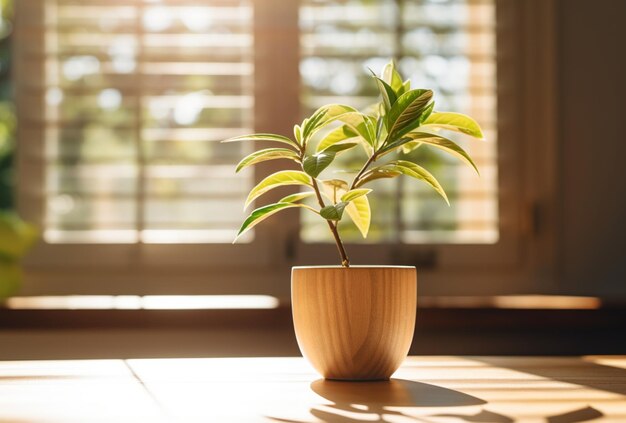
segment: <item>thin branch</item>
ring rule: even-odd
[[[342,262],[342,266],[349,267],[349,259],[347,255],[342,241],[338,232],[337,225],[333,222],[327,219],[326,221],[332,233],[340,255]],[[312,186],[316,194],[317,199],[319,204],[321,208],[325,208],[325,204],[320,191],[317,183],[316,178],[312,178]]]
[[[378,152],[374,152],[373,154],[367,161],[355,177],[350,186],[349,190],[350,190],[354,189],[359,181],[359,180],[366,171],[369,166],[377,159],[377,156]]]

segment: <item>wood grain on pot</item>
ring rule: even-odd
[[[292,294],[293,316],[297,340],[303,354],[324,377],[330,379],[371,380],[388,379],[400,365],[408,353],[414,331],[416,312],[416,270],[412,267],[295,267],[292,272]]]

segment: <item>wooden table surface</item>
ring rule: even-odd
[[[321,421],[340,422],[374,421],[397,422],[532,422],[568,423],[592,421],[626,422],[626,357],[606,356],[537,358],[533,357],[435,357],[410,357],[390,382],[352,383],[321,380],[302,358],[237,358],[29,361],[0,362],[0,422],[22,423],[29,422],[232,422],[316,422]]]

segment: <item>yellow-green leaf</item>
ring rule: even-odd
[[[284,171],[277,172],[269,176],[264,179],[252,189],[247,198],[245,204],[245,209],[257,198],[267,192],[279,186],[294,185],[304,185],[311,186],[311,178],[306,173],[299,171],[286,170]]]
[[[236,169],[236,173],[251,165],[270,160],[279,159],[289,159],[298,162],[300,161],[299,155],[292,150],[281,148],[270,148],[257,151],[247,156],[240,161]]]
[[[300,145],[302,145],[302,130],[300,126],[298,125],[294,125],[294,136],[296,140],[296,142]]]
[[[396,91],[391,87],[388,83],[374,75],[375,80],[382,98],[385,109],[388,112],[391,108],[397,99]]]
[[[223,143],[236,142],[255,141],[259,141],[264,142],[264,141],[284,143],[299,149],[299,147],[297,143],[289,138],[275,134],[260,133],[256,134],[251,134],[230,138],[222,141]]]
[[[375,144],[376,126],[376,120],[369,116],[359,112],[355,109],[348,106],[340,105],[328,105],[325,109],[320,109],[312,116],[304,129],[303,136],[305,142],[318,131],[335,121],[343,122],[354,132],[355,132],[371,146]],[[323,114],[319,114],[321,110],[325,111]]]
[[[329,133],[321,140],[317,147],[316,152],[321,152],[333,145],[337,144],[351,138],[357,137],[359,135],[349,127],[345,125],[342,125]]]
[[[303,123],[303,138],[305,142],[316,132],[331,122],[337,120],[337,117],[346,113],[351,113],[356,112],[358,113],[356,109],[350,106],[338,104],[329,104],[322,107],[315,111],[311,117]]]
[[[279,203],[293,203],[315,195],[315,192],[311,191],[306,191],[308,192],[300,192],[286,196],[279,201]]]
[[[278,212],[285,209],[297,207],[303,207],[318,213],[315,210],[302,204],[294,203],[286,203],[280,202],[278,203],[270,204],[256,209],[247,217],[240,228],[236,238],[233,242],[234,244],[238,238],[258,224],[269,217]]]
[[[323,180],[321,181],[323,185],[328,187],[335,188],[340,188],[346,190],[347,190],[349,184],[345,181],[340,179],[329,179],[327,180]]]
[[[389,168],[385,168],[385,166],[375,168],[371,169],[365,173],[363,175],[356,184],[356,188],[362,186],[367,183],[374,180],[386,178],[393,178],[401,175],[402,173],[396,170]]]
[[[346,124],[361,137],[371,146],[375,146],[376,136],[376,119],[358,112],[349,112],[338,116],[336,119]]]
[[[345,202],[349,202],[354,200],[362,196],[369,194],[372,190],[370,189],[354,189],[347,192],[341,196],[341,201]]]
[[[350,142],[342,142],[333,145],[325,149],[324,152],[331,153],[339,153],[352,148],[358,145],[358,143]]]
[[[422,146],[422,143],[418,141],[412,141],[406,143],[402,145],[402,151],[404,154],[408,154],[413,151]]]
[[[362,195],[349,202],[345,209],[346,212],[352,221],[358,229],[364,238],[366,238],[369,231],[371,220],[371,211],[367,195]],[[325,194],[331,201],[336,202],[338,198],[342,197],[348,190],[348,184],[346,181],[339,179],[323,180],[322,182]]]
[[[473,167],[477,173],[479,173],[478,168],[468,153],[456,143],[449,139],[435,132],[424,129],[424,127],[420,127],[416,132],[407,134],[407,137],[415,140],[422,144],[428,145],[444,151],[453,155]]]
[[[330,179],[328,180],[322,180],[323,193],[334,203],[336,203],[341,195],[347,191],[349,186],[347,182],[343,180],[339,179]]]
[[[385,82],[397,93],[403,88],[403,84],[402,79],[400,75],[395,68],[395,65],[393,61],[391,61],[383,68],[382,78],[384,82]]]
[[[422,180],[429,184],[437,192],[442,196],[449,206],[449,200],[443,188],[434,176],[424,168],[412,162],[401,160],[396,160],[382,166],[391,170],[400,172],[405,175]]]
[[[350,201],[345,210],[348,215],[360,232],[365,239],[369,231],[371,220],[371,208],[366,194]]]
[[[422,128],[439,128],[463,133],[476,138],[483,138],[483,134],[479,125],[475,120],[468,116],[460,113],[444,112],[433,112],[423,123]]]
[[[378,157],[381,157],[394,151],[400,147],[412,142],[422,141],[422,140],[430,137],[435,138],[440,136],[437,134],[429,134],[415,131],[404,135],[403,137],[392,142],[387,145],[379,151]]]

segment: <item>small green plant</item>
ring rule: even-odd
[[[304,186],[306,190],[284,197],[278,202],[257,208],[249,215],[240,228],[237,238],[265,219],[280,211],[292,208],[303,208],[325,219],[336,243],[343,266],[348,267],[350,262],[338,230],[338,222],[347,214],[363,236],[367,237],[371,216],[368,194],[373,190],[365,186],[380,178],[393,178],[404,175],[421,180],[428,184],[450,205],[444,189],[432,174],[416,163],[392,157],[392,153],[402,152],[407,153],[421,146],[430,146],[452,154],[477,169],[471,157],[443,131],[454,131],[476,138],[484,138],[480,126],[471,118],[463,114],[434,111],[433,91],[426,89],[411,89],[409,80],[404,81],[391,61],[383,70],[382,78],[372,73],[382,100],[365,113],[346,105],[332,104],[321,107],[299,125],[294,125],[294,138],[271,134],[255,134],[236,137],[224,141],[274,142],[284,144],[285,147],[261,149],[242,159],[236,169],[237,173],[248,166],[269,160],[284,159],[296,162],[302,170],[283,170],[266,177],[251,190],[245,202],[246,208],[259,197],[277,187],[291,185]],[[351,182],[341,179],[319,179],[320,174],[332,164],[337,155],[353,150],[359,145],[366,153],[362,167],[355,171]],[[316,200],[315,206],[306,203],[307,198]],[[334,123],[339,126],[328,131],[330,125]]]

